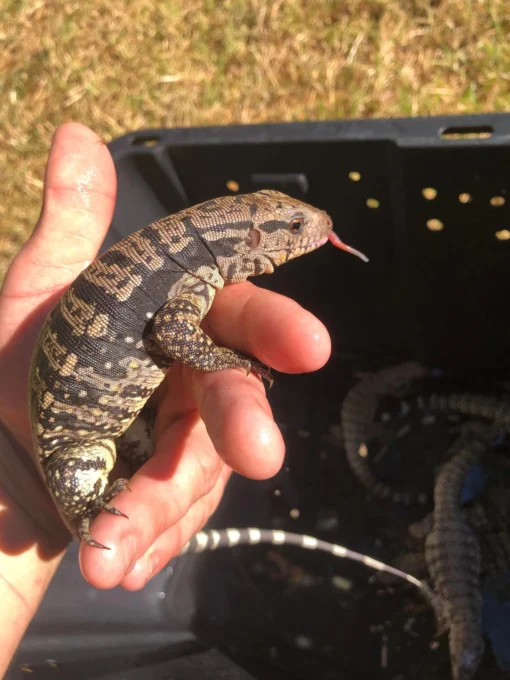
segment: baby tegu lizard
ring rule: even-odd
[[[34,350],[29,377],[29,407],[34,442],[47,486],[67,526],[75,536],[96,547],[106,548],[89,535],[90,522],[101,510],[121,515],[109,502],[129,484],[122,477],[110,485],[108,477],[116,461],[116,440],[130,427],[175,360],[205,372],[238,367],[272,381],[268,367],[234,350],[216,346],[200,325],[211,306],[216,292],[226,285],[241,282],[251,276],[274,272],[275,267],[324,245],[328,241],[366,260],[365,256],[342,243],[332,230],[332,220],[324,211],[275,191],[263,190],[255,193],[222,197],[209,200],[159,220],[125,238],[106,251],[78,276],[45,320]]]

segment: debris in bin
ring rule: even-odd
[[[419,419],[420,426],[429,428],[438,424],[437,414],[430,411],[436,409],[446,416],[446,421],[455,423],[456,427],[447,427],[448,435],[458,437],[443,453],[443,460],[438,461],[439,476],[432,483],[435,490],[433,525],[426,530],[427,559],[437,597],[446,605],[446,612],[456,611],[461,607],[468,607],[459,624],[447,618],[445,622],[450,631],[450,655],[453,675],[474,676],[481,662],[483,651],[481,624],[481,596],[478,576],[474,570],[479,559],[473,551],[478,544],[462,513],[463,504],[471,502],[483,492],[487,480],[477,460],[487,457],[489,450],[504,439],[500,433],[510,431],[510,405],[507,401],[479,394],[447,393],[443,395],[419,393],[409,400],[416,405],[417,411],[425,413]],[[377,404],[385,394],[392,394],[397,398],[403,391],[412,392],[411,383],[426,376],[426,369],[417,363],[410,362],[364,377],[347,395],[343,402],[341,423],[344,431],[347,458],[353,472],[361,483],[377,498],[408,505],[426,503],[427,496],[422,488],[419,492],[398,491],[388,482],[378,478],[371,466],[381,463],[381,451],[388,452],[388,443],[382,443],[382,448],[370,459],[366,444],[370,423],[376,414]],[[461,592],[471,593],[469,597],[457,603],[456,589],[449,586],[451,579],[443,579],[443,563],[451,563],[451,550],[446,542],[452,533],[456,536],[455,543],[459,566],[455,570],[458,579],[467,581]],[[397,441],[412,433],[410,422],[395,427],[392,441]],[[462,417],[475,419],[475,426],[484,418],[486,426],[479,425],[471,436],[462,423]],[[381,420],[389,432],[393,426],[393,419],[386,416],[389,411],[384,411]],[[444,477],[449,467],[454,471],[458,469],[459,481]],[[451,420],[449,411],[454,411],[456,416]],[[455,532],[449,524],[456,521]],[[446,512],[441,510],[443,499]],[[508,646],[509,625],[506,640]],[[414,415],[411,407],[409,417]],[[485,436],[485,444],[480,443]]]
[[[381,653],[381,668],[387,668],[388,664],[388,648],[387,639],[388,641],[387,635],[383,634],[382,636]]]
[[[313,641],[307,636],[305,635],[301,635],[296,637],[294,642],[295,642],[296,647],[298,647],[302,649],[309,649],[314,646],[313,645]]]
[[[353,581],[337,575],[332,578],[332,585],[336,588],[344,591],[351,590],[353,586]]]

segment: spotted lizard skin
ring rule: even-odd
[[[200,531],[181,549],[180,556],[190,553],[194,554],[228,547],[267,544],[275,546],[290,545],[309,550],[315,550],[327,553],[335,557],[358,562],[379,572],[384,572],[403,580],[415,586],[434,611],[437,618],[439,614],[439,605],[436,597],[427,584],[410,574],[371,557],[349,549],[341,545],[331,543],[312,536],[279,530],[262,529],[251,527],[246,528],[231,528],[219,530]]]
[[[90,522],[101,510],[122,515],[109,502],[128,485],[128,480],[121,478],[110,484],[109,476],[117,457],[116,444],[133,423],[175,360],[195,369],[211,372],[237,367],[272,381],[268,367],[234,350],[216,346],[199,326],[210,308],[217,291],[253,276],[273,272],[275,267],[324,245],[328,241],[366,260],[362,254],[343,244],[332,230],[332,221],[326,212],[275,191],[265,190],[254,193],[221,197],[198,204],[150,224],[115,244],[80,274],[46,318],[33,352],[29,383],[29,407],[34,444],[48,488],[66,524],[77,537],[98,548],[106,547],[90,537]],[[119,454],[135,457],[138,467],[147,455],[133,450],[128,441],[119,446]]]
[[[409,393],[414,383],[430,375],[430,370],[413,360],[398,365],[388,367],[364,376],[350,390],[344,398],[341,409],[341,420],[346,458],[351,470],[360,482],[376,497],[389,500],[398,504],[408,505],[421,503],[421,494],[393,489],[391,484],[378,479],[372,470],[366,455],[368,442],[371,436],[376,412],[382,397],[389,395],[399,397]],[[436,410],[457,413],[475,418],[482,418],[495,423],[504,431],[510,432],[510,403],[502,399],[487,395],[463,393],[441,394],[419,395],[416,401],[416,407],[430,411]]]
[[[449,644],[453,680],[470,680],[478,670],[485,648],[481,627],[482,596],[480,591],[481,561],[480,546],[460,506],[460,494],[468,472],[488,450],[488,443],[475,439],[444,465],[439,474],[434,491],[433,527],[425,539],[425,559],[441,605],[445,628],[449,630]]]
[[[448,630],[452,673],[453,680],[471,680],[478,670],[485,648],[481,627],[481,614],[482,600],[480,582],[483,559],[480,542],[471,529],[465,510],[460,505],[460,492],[468,472],[475,463],[488,454],[490,439],[510,431],[510,404],[506,399],[480,394],[455,393],[422,395],[416,399],[418,408],[458,413],[474,419],[461,426],[459,439],[446,453],[447,460],[441,468],[434,485],[434,512],[413,526],[413,536],[425,538],[425,564],[433,583],[433,591],[436,598],[436,612],[440,631]],[[371,436],[371,427],[380,399],[386,395],[402,395],[412,382],[426,376],[428,372],[416,362],[406,362],[363,377],[347,394],[342,407],[342,425],[347,460],[359,481],[377,497],[407,504],[418,501],[414,494],[394,490],[390,484],[377,479],[362,451]],[[411,560],[399,565],[410,571]],[[495,547],[504,552],[500,540]]]
[[[412,494],[405,491],[397,492],[388,484],[378,479],[373,473],[367,460],[362,454],[370,435],[370,431],[381,397],[388,395],[398,396],[405,393],[411,383],[428,375],[428,370],[417,362],[409,361],[398,365],[389,367],[363,377],[348,393],[343,401],[341,411],[341,420],[346,457],[351,469],[360,482],[379,498],[388,498],[398,503],[408,504],[417,501]]]

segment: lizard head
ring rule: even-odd
[[[274,190],[262,190],[252,194],[235,197],[242,200],[250,218],[243,222],[244,228],[241,237],[233,247],[235,253],[227,258],[219,258],[218,262],[222,276],[229,282],[238,282],[244,280],[249,276],[273,272],[274,268],[290,260],[310,252],[322,246],[329,240],[336,246],[366,260],[364,255],[343,243],[332,230],[332,220],[325,211]]]

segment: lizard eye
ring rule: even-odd
[[[290,221],[289,225],[290,231],[294,234],[298,234],[302,229],[304,223],[304,219],[301,217],[295,217]]]

